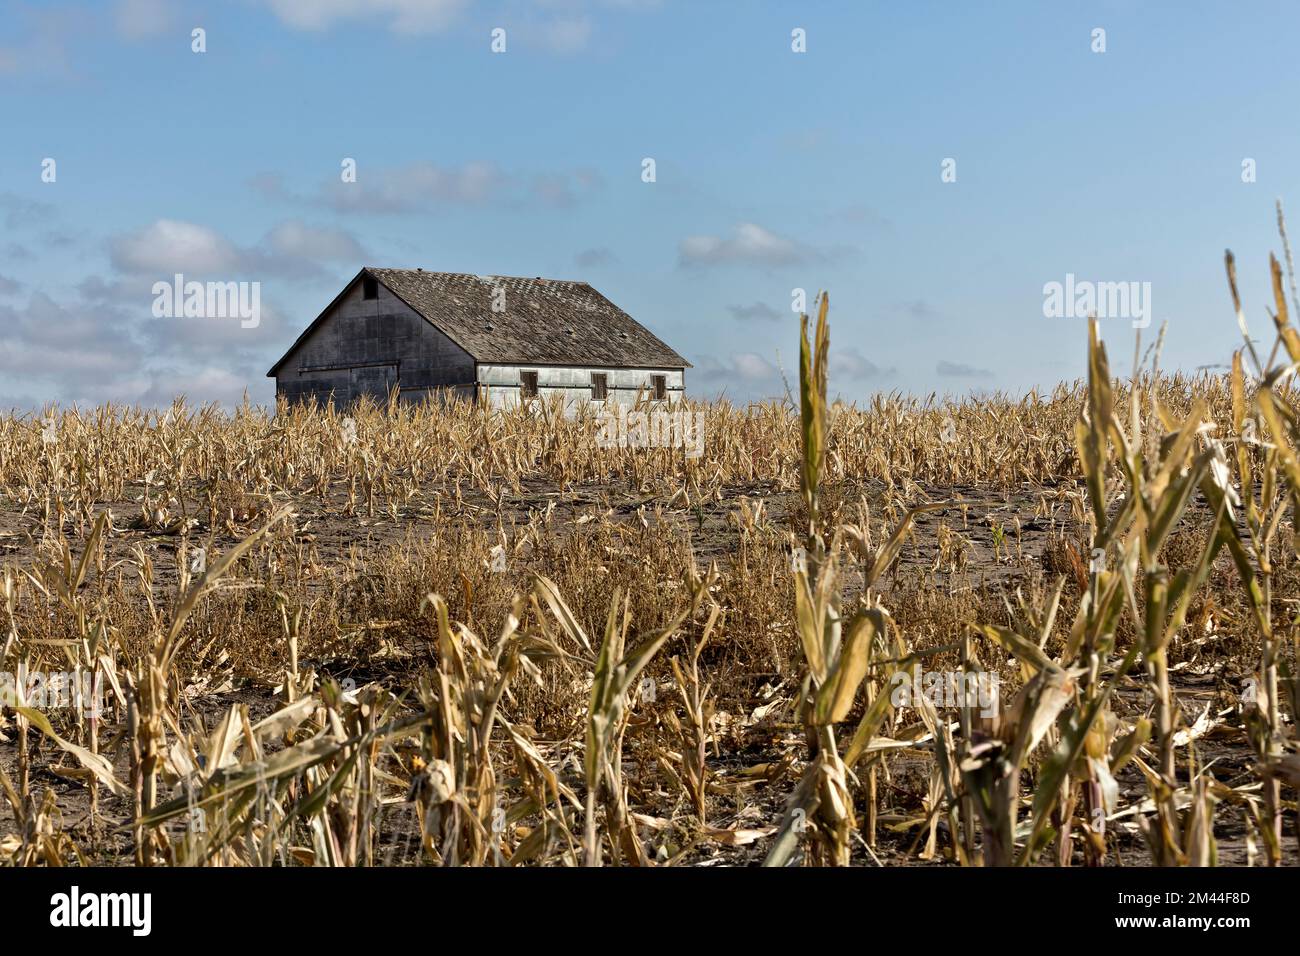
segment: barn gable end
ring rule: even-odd
[[[310,400],[322,403],[332,397],[340,406],[366,395],[382,400],[393,387],[399,386],[404,400],[421,400],[433,390],[450,388],[470,398],[474,392],[476,366],[473,358],[381,283],[376,283],[376,298],[366,300],[360,274],[318,318],[269,373],[277,379],[277,393],[291,402]]]

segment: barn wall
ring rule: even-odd
[[[292,401],[310,400],[325,401],[332,391],[335,403],[341,405],[367,394],[385,400],[390,384],[398,384],[404,401],[417,401],[454,391],[469,397],[474,394],[475,366],[473,359],[380,283],[376,300],[363,299],[363,284],[359,282],[334,307],[332,312],[286,360],[277,375],[277,393]]]
[[[634,402],[640,388],[648,395],[652,373],[666,375],[667,394],[669,403],[680,401],[684,394],[684,369],[636,369],[585,367],[558,367],[519,365],[480,364],[478,368],[478,383],[491,407],[509,407],[517,405],[520,399],[520,371],[537,370],[539,397],[545,400],[560,394],[568,407],[591,402],[591,378],[593,371],[607,374],[609,399],[628,406]]]

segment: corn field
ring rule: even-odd
[[[828,398],[829,298],[801,320],[798,380],[783,402],[703,405],[704,455],[668,448],[602,448],[594,415],[544,405],[500,412],[468,404],[204,409],[57,408],[0,418],[0,860],[15,866],[654,866],[762,863],[773,866],[1276,866],[1297,863],[1300,546],[1300,426],[1293,380],[1300,358],[1294,278],[1277,260],[1240,278],[1229,254],[1225,302],[1245,337],[1226,376],[1162,374],[1157,341],[1127,380],[1113,377],[1097,321],[1079,329],[1089,376],[1046,395],[955,400],[879,396],[862,408]]]

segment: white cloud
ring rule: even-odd
[[[277,225],[255,246],[241,247],[213,228],[194,223],[161,218],[136,232],[115,237],[109,240],[110,261],[116,270],[127,275],[166,279],[176,273],[188,274],[196,278],[209,277],[229,278],[235,275],[274,276],[301,278],[321,275],[323,262],[344,262],[357,266],[366,254],[360,243],[348,232],[326,227],[314,227],[297,220],[290,220]]]
[[[270,11],[288,27],[299,30],[322,31],[344,22],[374,23],[401,35],[425,35],[444,31],[453,25],[470,6],[469,0],[262,0]],[[643,12],[659,8],[661,0],[601,0],[597,3],[583,0],[532,0],[540,15],[527,14],[517,27],[508,27],[511,45],[520,42],[562,54],[576,53],[587,47],[595,31],[595,24],[584,8],[601,7],[628,12]]]
[[[769,378],[777,373],[777,367],[756,353],[745,352],[732,355],[732,365],[737,374],[746,380],[759,381]]]
[[[743,222],[736,226],[731,237],[724,237],[704,235],[688,237],[679,243],[679,263],[687,268],[733,263],[757,265],[769,267],[801,264],[821,257],[813,249],[793,240],[779,236],[758,224]]]
[[[372,20],[398,34],[415,35],[438,32],[447,28],[467,5],[466,0],[266,0],[270,10],[284,23],[291,28],[316,31],[325,30],[342,21]]]
[[[266,243],[276,254],[317,260],[358,262],[366,255],[361,245],[349,232],[323,227],[311,227],[298,220],[290,220],[277,225],[267,236]]]
[[[689,373],[688,389],[692,395],[707,398],[724,397],[734,402],[780,398],[786,393],[780,370],[774,362],[756,352],[738,352],[719,359],[713,356],[702,356],[696,364],[697,368]]]
[[[331,181],[324,190],[326,202],[339,212],[398,213],[418,211],[433,203],[477,204],[489,201],[497,192],[506,179],[493,163],[471,162],[458,167],[445,167],[422,160],[403,167],[371,170],[360,167],[356,183],[346,183],[339,180]]]
[[[240,404],[246,391],[252,404],[272,401],[270,393],[273,387],[263,375],[258,375],[255,367],[245,367],[234,370],[221,366],[208,366],[190,370],[164,369],[151,373],[146,385],[133,400],[145,406],[162,407],[170,405],[176,398],[184,396],[191,405],[217,402],[229,408]]]
[[[79,383],[78,387],[109,381],[138,369],[141,361],[140,352],[132,339],[128,320],[121,311],[110,307],[93,309],[62,306],[42,292],[35,292],[24,307],[0,306],[0,323],[6,330],[0,345],[0,368],[6,381],[29,375],[57,375],[59,382]]]
[[[244,263],[244,257],[236,246],[215,230],[198,224],[161,218],[138,232],[110,239],[110,258],[115,268],[125,273],[167,275],[178,272],[191,272],[205,274],[238,272]]]
[[[152,296],[148,278],[134,277],[107,280],[92,275],[79,284],[77,297],[61,302],[37,290],[23,304],[0,304],[0,381],[4,386],[0,407],[32,407],[39,402],[98,404],[105,402],[166,406],[182,392],[196,403],[217,401],[229,406],[237,403],[247,387],[253,401],[270,401],[272,389],[263,375],[266,369],[297,328],[274,306],[263,306],[261,325],[247,330],[236,321],[190,318],[155,319],[151,315]]]

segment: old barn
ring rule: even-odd
[[[267,374],[276,379],[277,395],[293,401],[346,403],[367,395],[384,401],[395,388],[403,401],[420,401],[437,395],[458,395],[499,407],[559,395],[568,403],[611,400],[628,405],[638,397],[673,403],[684,395],[684,372],[691,364],[587,283],[579,282],[364,267],[306,329]]]

